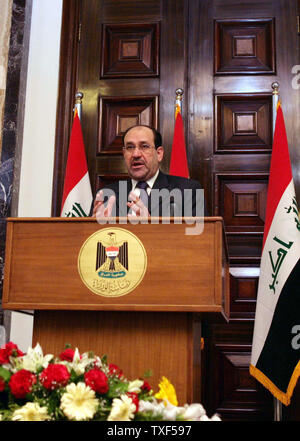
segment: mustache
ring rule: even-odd
[[[145,162],[142,160],[138,159],[134,159],[131,161],[131,165],[145,165]]]

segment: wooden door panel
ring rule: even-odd
[[[265,152],[270,152],[272,145],[272,94],[239,94],[231,95],[227,94],[225,95],[215,95],[215,153],[229,153],[234,152],[238,153]]]
[[[101,70],[101,78],[112,78],[145,77],[158,76],[159,72],[159,23],[139,23],[135,24],[103,24],[103,40]]]
[[[258,286],[259,268],[255,267],[252,268],[240,266],[231,267],[230,272],[230,282],[231,302],[230,309],[232,318],[239,319],[246,319],[253,320],[255,315],[256,299],[257,290]]]
[[[163,132],[166,154],[162,166],[166,172],[168,170],[174,123],[174,110],[175,90],[180,87],[184,88],[185,74],[185,22],[181,23],[187,5],[181,0],[162,2],[158,0],[136,2],[131,0],[121,1],[82,0],[81,25],[81,35],[78,70],[78,88],[84,95],[82,117],[82,124],[84,128],[84,139],[87,152],[89,169],[94,194],[99,176],[109,175],[109,179],[126,173],[122,156],[121,138],[128,126],[137,123],[152,125]],[[176,39],[172,38],[176,31]],[[161,61],[168,59],[168,63]]]
[[[249,364],[251,355],[252,333],[252,325],[244,323],[242,324],[230,324],[224,328],[224,326],[216,325],[209,330],[209,338],[205,338],[205,342],[207,352],[205,362],[206,383],[203,387],[207,394],[206,403],[208,412],[217,411],[222,417],[223,421],[251,421],[268,420],[272,419],[272,400],[271,396],[262,386],[258,385],[255,379],[249,375]],[[211,363],[213,359],[214,365],[213,370]]]
[[[218,214],[224,218],[226,231],[229,232],[258,232],[263,233],[268,183],[268,174],[256,173],[228,172],[226,173],[218,173],[215,175],[216,183],[216,197],[218,209]]]
[[[271,74],[275,73],[275,51],[274,18],[265,20],[261,19],[249,19],[242,20],[238,19],[232,20],[215,20],[215,74],[223,75],[230,74]]]
[[[158,120],[158,96],[149,96],[145,97],[141,96],[121,97],[100,97],[98,111],[98,142],[97,155],[108,154],[121,156],[122,152],[122,135],[128,128],[136,124],[145,124],[157,128]]]

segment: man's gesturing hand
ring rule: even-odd
[[[107,217],[111,217],[112,210],[116,200],[116,196],[110,196],[106,205],[105,207],[104,203],[104,199],[103,192],[101,189],[97,194],[95,200],[95,202],[93,210],[93,217],[100,218]]]

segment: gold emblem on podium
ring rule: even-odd
[[[125,295],[131,292],[139,285],[143,278],[147,267],[147,257],[146,252],[142,243],[134,234],[124,229],[114,227],[112,228],[104,228],[91,235],[84,243],[79,253],[78,260],[78,268],[80,276],[83,282],[90,290],[96,294],[107,297],[117,297]]]

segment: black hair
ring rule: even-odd
[[[150,126],[139,124],[138,124],[128,128],[123,134],[122,137],[122,142],[124,146],[124,140],[127,133],[132,129],[136,127],[144,127],[148,128],[152,131],[154,139],[155,148],[157,149],[158,147],[162,146],[162,135],[154,128]]]

